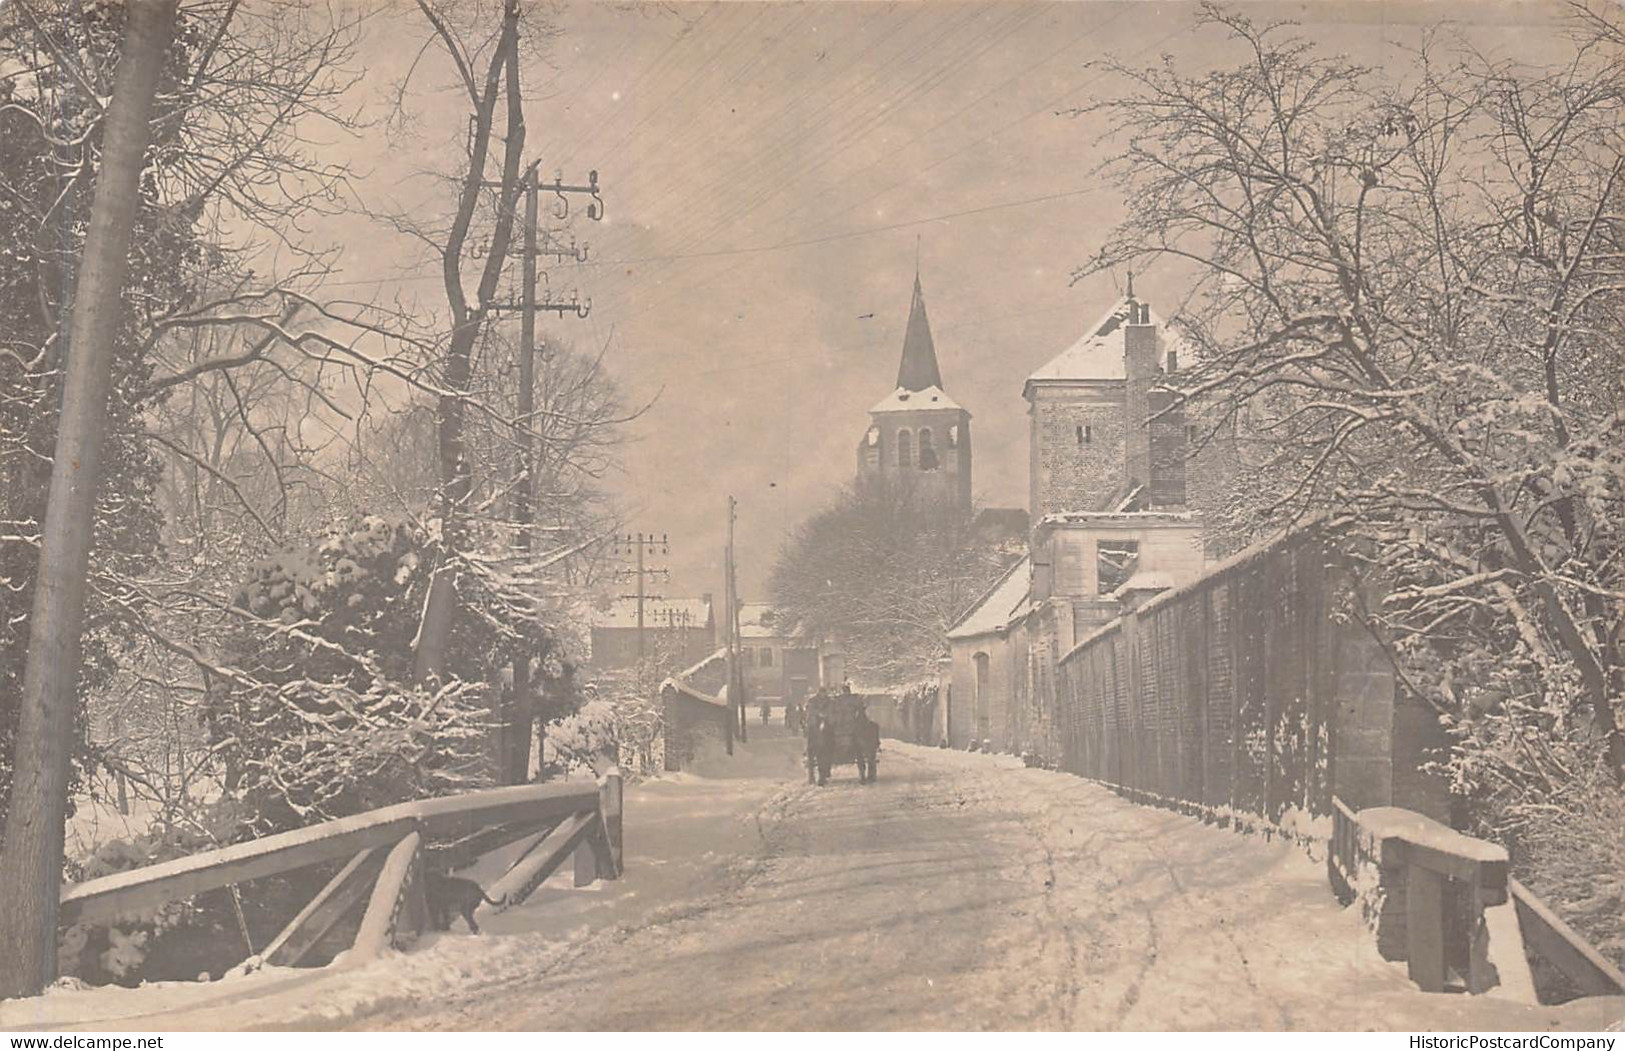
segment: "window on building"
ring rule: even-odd
[[[956,424],[951,426],[947,429],[946,436],[946,443],[948,448],[957,448],[959,443],[959,426]]]
[[[934,446],[931,428],[921,428],[918,437],[918,459],[919,469],[923,471],[933,471],[938,469],[939,461]]]
[[[1194,443],[1198,442],[1199,434],[1197,425],[1187,425],[1185,428],[1185,436],[1188,442]]]
[[[768,647],[763,647],[759,653],[761,667],[773,667],[773,653],[772,649]]]
[[[905,429],[899,431],[897,435],[897,465],[899,469],[907,469],[913,466],[911,442],[911,432]]]
[[[1075,429],[1077,444],[1081,446],[1092,443],[1092,425],[1078,425]]]
[[[1134,574],[1138,560],[1138,542],[1131,540],[1102,540],[1097,542],[1097,594],[1110,595],[1128,581]]]

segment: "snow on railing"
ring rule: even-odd
[[[1343,901],[1358,901],[1386,957],[1406,960],[1409,976],[1425,991],[1443,991],[1454,966],[1470,993],[1500,988],[1499,995],[1532,1003],[1559,999],[1552,980],[1538,981],[1530,959],[1540,959],[1571,988],[1567,995],[1614,996],[1625,994],[1625,976],[1528,890],[1508,875],[1508,853],[1499,845],[1468,836],[1415,812],[1390,806],[1354,811],[1334,796],[1334,826],[1328,868],[1332,884]],[[1465,925],[1451,916],[1465,911]]]
[[[565,860],[574,855],[576,884],[619,877],[622,870],[622,777],[613,767],[599,782],[510,786],[399,804],[64,887],[59,915],[63,924],[107,922],[119,916],[219,888],[341,859],[348,860],[320,891],[249,964],[296,965],[337,923],[361,910],[360,927],[346,962],[369,960],[388,946],[408,943],[429,924],[424,871],[431,866],[448,870],[505,845],[526,840],[510,870],[524,875],[498,880],[495,899],[507,907],[520,902]]]
[[[1529,962],[1534,957],[1549,965],[1572,990],[1566,995],[1611,996],[1625,995],[1625,976],[1508,873],[1508,853],[1499,845],[1467,835],[1416,812],[1391,806],[1355,811],[1334,795],[1330,819],[1292,813],[1293,820],[1272,821],[1261,814],[1161,795],[1156,792],[1085,776],[1089,780],[1137,804],[1172,810],[1239,833],[1288,842],[1326,860],[1329,884],[1344,905],[1358,903],[1386,958],[1406,961],[1409,976],[1424,991],[1445,991],[1453,970],[1467,991],[1478,994],[1497,988],[1500,996],[1529,1003],[1553,1001],[1552,982],[1537,982]]]

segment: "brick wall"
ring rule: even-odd
[[[1185,422],[1188,426],[1196,428],[1196,443],[1186,462],[1185,473],[1186,499],[1188,506],[1211,516],[1224,507],[1237,470],[1235,443],[1228,425],[1218,427],[1210,438],[1208,432],[1212,425],[1200,412],[1187,412]],[[1228,552],[1220,551],[1210,542],[1210,553],[1220,557]]]
[[[1174,394],[1164,391],[1152,391],[1148,399],[1150,411],[1154,416],[1149,425],[1149,505],[1157,507],[1184,507],[1187,500],[1187,450],[1186,415],[1182,408],[1171,408]]]
[[[1334,792],[1355,808],[1397,804],[1439,817],[1446,800],[1440,781],[1427,772],[1426,761],[1444,742],[1436,720],[1424,706],[1397,700],[1394,677],[1380,648],[1362,626],[1335,615],[1341,591],[1349,587],[1332,551],[1311,529],[1250,549],[1199,578],[1096,631],[1061,660],[1054,698],[1063,769],[1173,798],[1278,818],[1291,809],[1326,815]]]

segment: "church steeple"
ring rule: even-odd
[[[945,392],[927,316],[917,264],[910,311],[895,389],[869,410],[871,422],[858,448],[858,475],[861,482],[890,487],[912,499],[968,511],[972,503],[971,415]]]
[[[897,388],[912,391],[920,391],[932,387],[941,389],[943,385],[928,321],[919,276],[917,271],[913,289],[913,295],[897,380]]]

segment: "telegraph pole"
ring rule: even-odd
[[[591,310],[591,301],[573,293],[570,300],[537,299],[537,258],[542,255],[586,261],[586,245],[577,248],[573,234],[568,249],[557,244],[550,235],[547,247],[539,246],[538,177],[534,162],[523,174],[525,202],[522,255],[522,285],[519,302],[491,303],[491,312],[516,311],[520,313],[519,380],[515,403],[520,427],[515,484],[509,505],[515,531],[514,549],[523,565],[533,548],[532,527],[538,457],[536,445],[537,419],[535,408],[535,322],[538,311],[556,312],[561,319],[570,312],[583,319]],[[499,776],[504,783],[519,784],[528,780],[534,722],[529,654],[515,655],[512,667],[512,689],[505,712],[499,713],[498,764]],[[550,186],[565,209],[553,213],[562,219],[569,215],[566,194],[588,194],[593,198],[587,209],[588,218],[599,221],[605,214],[596,171],[592,171],[587,186],[564,185],[559,175]],[[485,182],[487,186],[501,187],[500,183]]]
[[[645,656],[645,578],[644,547],[641,534],[639,534],[636,555],[637,594],[636,627],[637,632],[636,649],[638,666],[642,666]]]
[[[735,549],[734,540],[737,500],[730,495],[727,501],[727,539],[725,551],[725,589],[728,613],[728,637],[727,660],[730,701],[737,711],[738,734],[741,743],[748,742],[748,718],[744,702],[744,678],[739,659],[740,624],[738,611],[739,599],[735,569]]]
[[[623,545],[635,558],[635,570],[616,570],[616,576],[635,575],[635,589],[633,594],[621,595],[622,599],[633,599],[636,604],[636,643],[637,665],[641,670],[646,654],[646,605],[649,600],[660,600],[663,596],[649,594],[645,579],[653,575],[669,579],[669,568],[647,568],[645,558],[646,552],[659,548],[661,555],[669,555],[669,539],[667,534],[656,535],[639,532],[616,538],[612,554],[619,554],[619,550]]]
[[[519,436],[518,479],[512,497],[512,515],[515,525],[515,548],[521,564],[525,564],[532,549],[531,523],[535,488],[536,453],[534,437],[536,239],[538,222],[538,196],[535,166],[526,173],[522,295],[517,415],[521,425]],[[523,784],[528,778],[533,719],[530,701],[530,655],[522,652],[515,655],[512,668],[513,684],[508,715],[501,724],[509,735],[504,752],[508,784]]]

